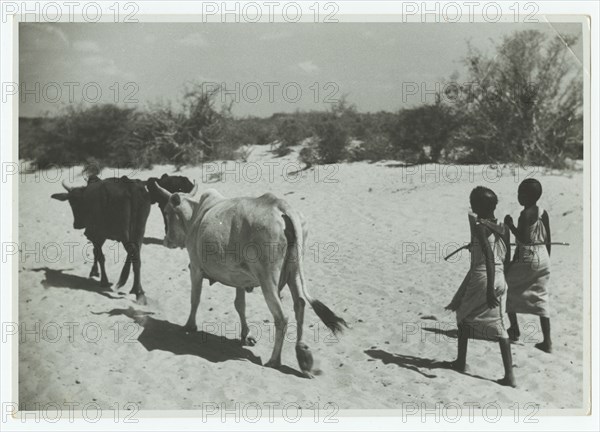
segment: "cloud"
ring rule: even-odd
[[[99,46],[96,42],[87,40],[80,40],[82,41],[77,41],[73,43],[73,47],[78,51],[87,52],[97,52],[101,51]]]
[[[202,34],[198,33],[191,33],[179,41],[180,44],[185,46],[194,47],[204,47],[208,46],[208,43]]]
[[[319,71],[320,71],[320,69],[312,60],[308,60],[300,63],[299,62],[297,66],[304,72],[308,74],[313,74]]]
[[[65,32],[60,28],[54,25],[48,24],[41,24],[41,28],[46,32],[50,34],[54,35],[61,39],[65,44],[69,44],[69,40]]]
[[[93,55],[84,57],[82,61],[83,65],[87,66],[93,69],[95,73],[102,73],[109,76],[123,79],[128,80],[132,80],[135,76],[130,72],[126,72],[122,70],[118,67],[113,59],[108,58],[98,55]]]

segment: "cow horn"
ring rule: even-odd
[[[190,191],[189,195],[193,197],[196,193],[198,189],[198,185],[194,179],[194,185],[192,190]]]
[[[167,199],[169,199],[171,195],[171,193],[159,185],[158,181],[154,181],[155,185],[156,185],[157,189],[161,195],[162,195]]]
[[[72,192],[71,191],[73,188],[66,185],[65,180],[62,181],[62,185],[68,192]]]

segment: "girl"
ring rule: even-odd
[[[548,294],[547,287],[550,275],[551,234],[548,213],[536,205],[542,193],[542,187],[539,181],[532,179],[526,179],[519,185],[518,194],[518,201],[524,208],[520,215],[516,228],[510,215],[506,215],[505,223],[516,237],[517,246],[513,260],[507,270],[506,278],[508,287],[507,309],[510,321],[509,335],[513,341],[519,340],[520,332],[517,320],[517,313],[533,314],[539,316],[543,335],[543,342],[536,344],[536,348],[549,353],[552,351],[548,305]]]
[[[506,283],[504,277],[504,263],[510,259],[508,244],[510,244],[509,233],[502,224],[498,224],[494,216],[494,212],[498,201],[496,194],[490,189],[478,186],[470,194],[471,209],[476,214],[468,214],[471,228],[471,267],[464,280],[447,309],[456,311],[458,328],[458,358],[448,366],[463,373],[467,368],[466,361],[468,341],[470,337],[480,339],[498,341],[504,366],[505,376],[496,382],[502,385],[516,387],[516,381],[513,373],[511,349],[507,331],[504,323],[505,315]]]

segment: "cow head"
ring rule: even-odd
[[[57,193],[52,195],[51,198],[56,199],[60,201],[64,201],[68,200],[72,210],[74,218],[74,223],[73,225],[74,229],[81,229],[86,228],[86,224],[88,217],[88,212],[84,200],[84,194],[86,187],[69,187],[63,182],[63,186],[67,191],[67,193]]]
[[[194,182],[192,189],[189,194],[177,192],[178,193],[172,193],[162,187],[156,182],[156,189],[166,204],[163,211],[167,219],[167,230],[164,241],[164,245],[169,248],[186,248],[187,228],[192,219],[194,211],[194,203],[190,198],[194,196],[197,191],[198,187]]]
[[[155,177],[149,178],[147,182],[147,187],[150,195],[151,201],[153,204],[158,202],[161,207],[165,206],[168,199],[158,190],[157,185],[158,185],[170,193],[182,192],[187,193],[193,190],[194,185],[186,176],[170,176],[164,173],[160,179]]]

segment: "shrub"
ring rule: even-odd
[[[314,140],[309,140],[306,146],[301,149],[298,156],[300,162],[305,164],[307,169],[316,164],[320,161],[317,148],[313,141]]]
[[[390,158],[393,153],[393,148],[390,140],[387,135],[379,133],[380,134],[372,134],[366,137],[364,141],[360,142],[353,148],[351,147],[348,152],[349,159],[355,161],[360,161],[364,160],[373,161],[377,161]]]
[[[318,153],[320,162],[324,164],[336,163],[342,160],[345,155],[345,150],[349,140],[349,136],[347,131],[336,117],[331,117],[328,119],[323,121],[316,126],[317,144]]]

